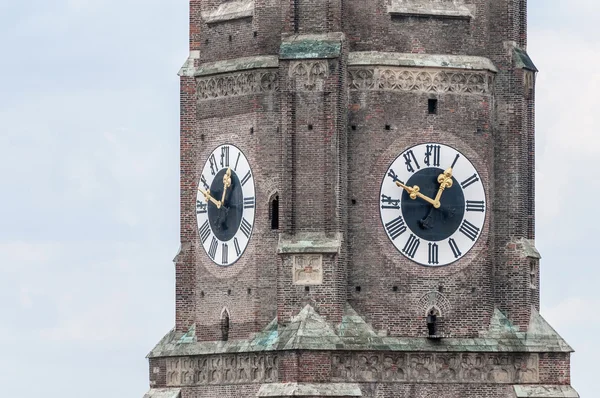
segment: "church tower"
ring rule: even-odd
[[[534,101],[536,68],[527,53],[526,0],[190,0],[190,56],[181,70],[181,247],[175,259],[176,287],[176,325],[149,354],[151,398],[327,397],[436,398],[579,397],[570,384],[570,347],[539,314],[540,256],[534,245]]]

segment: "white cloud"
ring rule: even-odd
[[[548,227],[554,224],[566,205],[579,198],[591,197],[596,188],[589,185],[597,178],[595,170],[596,159],[600,154],[600,135],[597,131],[598,117],[596,95],[600,88],[600,70],[589,67],[600,63],[600,49],[596,42],[591,42],[570,32],[551,30],[531,31],[529,46],[531,56],[540,70],[536,86],[536,135],[537,179],[536,184],[538,220],[541,228]],[[557,55],[557,49],[569,49],[563,56]]]
[[[589,316],[600,306],[600,298],[589,298],[578,296],[580,297],[570,297],[560,302],[556,305],[542,308],[541,313],[548,322],[555,328],[559,329],[571,327],[576,325],[588,327],[600,327],[600,317]]]

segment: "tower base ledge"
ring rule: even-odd
[[[300,396],[307,397],[361,397],[362,393],[358,384],[354,383],[274,383],[270,384],[263,384],[260,388],[257,397],[268,397],[272,398],[279,397]]]
[[[516,397],[519,398],[580,398],[579,394],[570,385],[515,385],[514,388]]]

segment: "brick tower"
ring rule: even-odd
[[[176,326],[149,353],[151,398],[324,397],[431,398],[579,397],[570,384],[570,347],[539,315],[540,256],[534,245],[534,94],[536,69],[526,52],[526,0],[190,0],[190,55],[181,72],[181,247],[175,259],[176,285]]]

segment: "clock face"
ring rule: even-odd
[[[198,231],[200,240],[204,249],[213,262],[220,266],[229,266],[236,262],[242,255],[249,242],[253,229],[255,214],[255,190],[253,174],[249,163],[242,151],[233,145],[226,144],[216,148],[209,156],[203,168],[198,188],[196,207]]]
[[[471,162],[461,153],[449,146],[437,143],[428,143],[411,147],[399,155],[387,170],[382,182],[380,194],[380,213],[383,226],[389,238],[400,253],[417,263],[428,266],[440,266],[449,264],[461,258],[474,246],[482,231],[487,209],[484,188],[479,174]]]

